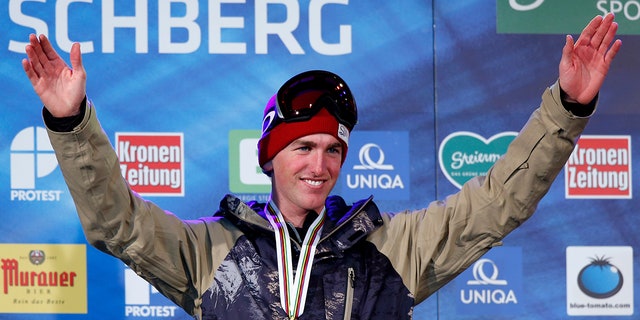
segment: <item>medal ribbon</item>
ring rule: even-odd
[[[265,213],[275,232],[278,266],[280,295],[282,307],[290,319],[295,319],[303,313],[305,305],[306,297],[313,260],[324,222],[325,214],[325,208],[314,221],[307,232],[303,240],[295,274],[293,273],[291,247],[291,242],[287,226],[281,213],[274,203],[270,200],[265,209]]]

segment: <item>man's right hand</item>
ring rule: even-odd
[[[66,117],[80,114],[80,106],[86,94],[86,73],[83,67],[79,43],[74,43],[70,53],[71,69],[54,49],[46,36],[31,34],[29,38],[29,43],[25,49],[27,56],[22,62],[22,66],[36,93],[40,98],[45,107],[54,117]]]

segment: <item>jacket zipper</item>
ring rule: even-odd
[[[349,266],[347,277],[348,277],[347,282],[347,286],[346,290],[345,301],[344,320],[348,320],[351,319],[351,315],[352,309],[353,299],[355,284],[355,272],[353,268]]]

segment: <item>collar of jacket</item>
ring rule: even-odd
[[[357,243],[383,224],[383,220],[377,207],[373,200],[373,196],[356,202],[352,206],[347,205],[342,197],[333,195],[327,198],[326,203],[327,214],[320,241],[324,242],[328,239],[339,251],[343,251]],[[264,209],[265,203],[260,203],[253,201],[245,203],[233,195],[227,195],[221,200],[219,210],[213,216],[226,218],[240,229],[245,231],[273,233],[273,229],[264,215]]]

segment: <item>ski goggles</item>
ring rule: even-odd
[[[357,107],[353,96],[345,81],[335,74],[327,71],[316,70],[301,73],[295,76],[284,83],[277,93],[276,100],[276,107],[279,118],[286,122],[304,121],[308,120],[312,117],[322,108],[327,109],[338,121],[344,125],[351,131],[357,122]]]

